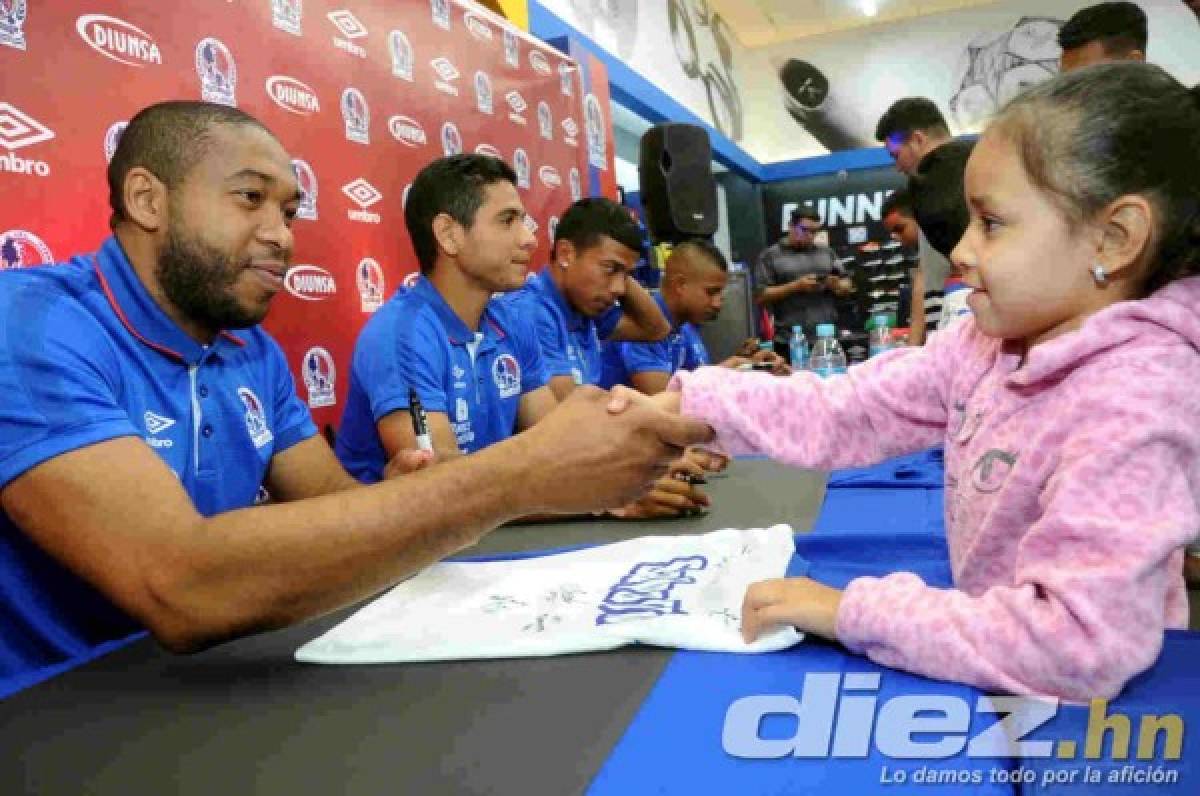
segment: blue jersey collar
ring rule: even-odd
[[[529,282],[534,288],[550,299],[559,310],[566,323],[568,330],[577,331],[585,327],[590,319],[578,312],[571,306],[550,275],[550,270],[554,265],[547,265]]]
[[[196,365],[209,354],[226,347],[246,345],[243,340],[223,330],[212,346],[207,348],[192,338],[167,316],[150,295],[140,280],[115,236],[109,236],[102,245],[94,260],[94,266],[102,289],[115,314],[132,336],[148,347],[183,364]]]
[[[475,331],[470,329],[446,302],[444,298],[428,279],[422,276],[417,281],[410,292],[415,293],[434,311],[446,332],[450,341],[457,345],[465,345],[475,340]],[[505,332],[497,323],[492,312],[492,302],[488,301],[481,319],[480,330],[485,334],[480,349],[486,350],[493,346],[497,340],[503,340],[506,336]]]

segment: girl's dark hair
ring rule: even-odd
[[[1120,62],[1093,66],[1065,74],[1030,88],[1004,106],[989,129],[1012,140],[1031,182],[1048,194],[1073,226],[1080,226],[1120,196],[1134,194],[1145,197],[1155,209],[1155,230],[1145,255],[1148,265],[1143,275],[1141,294],[1146,296],[1173,280],[1200,273],[1200,86],[1190,90],[1159,67],[1146,63]]]

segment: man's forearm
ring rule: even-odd
[[[794,288],[791,282],[782,285],[772,286],[759,289],[755,295],[755,299],[758,304],[768,306],[778,302],[797,292]]]
[[[919,268],[913,272],[910,303],[910,323],[909,344],[915,346],[923,345],[926,333],[924,274]]]
[[[650,293],[639,282],[627,276],[625,294],[621,302],[623,314],[641,331],[640,339],[647,341],[663,340],[670,332],[670,325]]]
[[[820,283],[810,284],[798,279],[783,284],[760,288],[754,297],[758,303],[764,305],[771,305],[798,293],[811,293],[818,292],[824,288]]]
[[[175,602],[181,649],[199,648],[224,639],[284,625],[321,614],[372,595],[416,571],[477,541],[486,531],[517,516],[544,508],[526,485],[529,455],[505,442],[469,457],[368,487],[296,503],[267,506],[227,513],[205,520],[197,531],[199,548],[183,570],[187,582],[175,583],[169,594],[187,597]],[[204,555],[203,546],[213,546],[213,555]]]

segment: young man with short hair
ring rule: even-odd
[[[435,455],[441,461],[480,450],[534,424],[558,403],[549,387],[533,323],[493,296],[523,287],[537,241],[524,223],[525,211],[516,188],[516,175],[504,161],[486,155],[462,154],[437,159],[421,170],[412,184],[405,210],[406,225],[420,263],[421,275],[413,287],[393,297],[370,318],[355,344],[349,391],[336,448],[339,458],[350,473],[368,484],[381,479],[386,462],[401,450],[415,447],[416,440],[409,412],[410,390],[414,390],[427,414]]]
[[[934,102],[924,97],[908,97],[895,101],[880,118],[875,131],[876,139],[884,144],[897,169],[912,179],[935,160],[939,149],[953,140],[946,120]],[[927,330],[936,328],[940,311],[941,287],[950,271],[949,259],[929,243],[925,235],[921,234],[918,239],[920,280],[915,280],[909,339],[912,345],[924,344]]]
[[[1133,2],[1106,2],[1079,10],[1060,28],[1057,39],[1061,48],[1060,69],[1064,73],[1095,64],[1121,60],[1145,61],[1148,38],[1148,23],[1146,13]]]
[[[605,345],[603,388],[623,383],[647,394],[654,394],[666,389],[670,377],[679,369],[691,370],[710,363],[707,350],[696,326],[715,320],[721,309],[728,277],[728,264],[723,254],[709,240],[693,239],[675,245],[666,261],[660,292],[655,299],[671,326],[671,332],[662,341],[610,343]]]
[[[579,384],[599,384],[602,377],[602,341],[661,341],[671,328],[652,296],[630,276],[638,261],[642,244],[641,233],[625,208],[603,197],[581,199],[570,206],[557,225],[550,263],[530,280],[523,290],[506,299],[534,319],[552,390],[561,399]]]

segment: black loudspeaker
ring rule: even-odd
[[[711,146],[706,130],[698,126],[680,123],[666,123],[652,127],[642,136],[639,161],[641,200],[652,239],[656,242],[675,242],[690,237],[710,237],[718,230],[716,185],[711,168]]]

